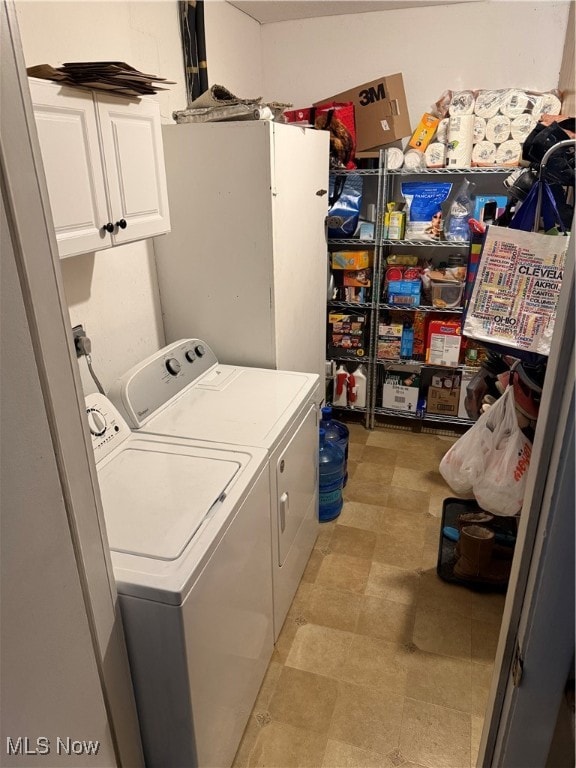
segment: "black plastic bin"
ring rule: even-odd
[[[437,567],[437,574],[444,581],[461,584],[477,591],[488,592],[506,592],[507,585],[496,585],[463,579],[454,574],[455,556],[456,543],[442,535],[445,527],[457,528],[457,522],[458,516],[465,513],[482,511],[475,500],[452,498],[446,498],[443,503],[442,515],[439,536],[439,543]],[[491,525],[491,529],[515,541],[517,529],[517,521],[515,517],[496,517],[495,523]],[[509,554],[513,555],[513,546]]]

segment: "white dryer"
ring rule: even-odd
[[[126,638],[147,768],[165,768],[230,766],[273,651],[271,559],[267,454],[263,449],[211,444],[195,440],[133,433],[104,395],[88,395],[86,404],[112,561]]]
[[[186,339],[170,344],[124,374],[111,388],[109,395],[128,423],[138,432],[191,438],[261,448],[268,451],[271,501],[272,565],[275,641],[278,636],[312,550],[319,530],[318,503],[318,415],[321,398],[318,375],[220,364],[211,348],[200,339]]]

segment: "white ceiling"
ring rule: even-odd
[[[351,14],[439,5],[446,5],[455,2],[476,2],[480,0],[228,0],[229,3],[250,16],[262,24],[326,16]]]

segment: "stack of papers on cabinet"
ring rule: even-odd
[[[129,96],[137,96],[158,93],[156,92],[167,89],[155,85],[162,82],[162,86],[175,83],[153,75],[143,73],[123,62],[105,62],[76,62],[66,63],[57,68],[45,64],[27,68],[27,74],[32,77],[57,81],[63,85],[78,86]]]

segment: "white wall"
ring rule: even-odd
[[[568,15],[569,3],[544,0],[535,3],[489,0],[481,2],[329,17],[263,25],[264,98],[292,102],[298,108],[380,76],[402,71],[412,126],[416,125],[420,117],[446,89],[519,87],[541,90],[551,89],[557,86]]]
[[[175,0],[160,2],[62,2],[47,0],[40,2],[25,0],[16,5],[26,66],[45,63],[58,66],[67,61],[114,60],[124,61],[142,71],[176,81],[168,91],[158,95],[163,119],[170,123],[172,112],[186,107],[186,101],[177,7]],[[71,325],[82,323],[93,342],[93,365],[105,389],[128,367],[154,352],[164,344],[164,339],[152,241],[141,242],[62,260],[63,281],[71,317]],[[84,360],[79,363],[86,393],[95,391],[96,387],[87,373]]]
[[[226,87],[240,98],[249,98],[263,96],[263,69],[261,53],[261,27],[259,23],[223,0],[205,0],[205,15],[206,41],[209,81],[210,85],[220,84]]]
[[[288,101],[300,106],[384,74],[402,71],[413,125],[445,88],[518,86],[546,90],[557,84],[568,14],[568,2],[508,2],[500,0],[304,20],[263,26],[222,0],[206,0],[205,11],[209,84],[222,84],[241,97],[263,96],[265,100]],[[158,95],[164,121],[171,122],[171,112],[186,108],[182,52],[176,0],[149,0],[142,2],[83,0],[16,0],[16,4],[26,65],[84,60],[122,60],[141,70],[177,81],[167,92]],[[152,243],[143,242],[62,261],[62,270],[72,324],[83,323],[93,342],[93,364],[105,388],[123,371],[165,344]],[[80,361],[86,392],[96,389]]]
[[[163,121],[172,123],[172,112],[186,108],[186,94],[177,1],[173,0],[148,0],[141,2],[82,0],[61,2],[57,0],[17,0],[16,6],[26,66],[48,63],[58,67],[68,61],[121,60],[142,71],[176,81],[168,90],[158,95]],[[66,259],[61,262],[64,284],[72,325],[83,324],[92,341],[93,366],[105,389],[127,369],[165,344],[152,241],[144,241],[109,250]],[[221,0],[210,0],[205,7],[207,49],[210,84],[223,84],[241,97],[262,96],[262,72],[260,50],[260,24]],[[85,393],[96,390],[83,361],[79,362]]]

